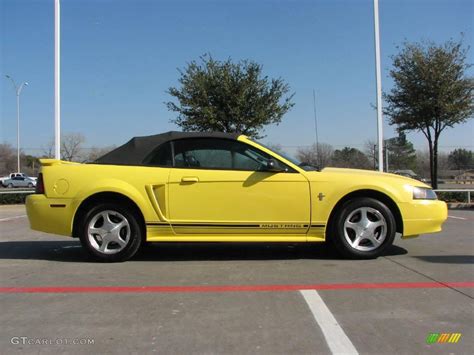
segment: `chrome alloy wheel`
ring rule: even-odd
[[[345,220],[344,225],[344,237],[348,244],[353,248],[360,251],[371,251],[376,249],[385,241],[387,234],[387,223],[383,215],[376,209],[368,207],[360,207],[350,213]]]
[[[121,213],[110,210],[106,210],[98,213],[92,218],[88,225],[87,234],[88,232],[88,239],[91,246],[98,251],[105,254],[115,254],[123,250],[129,243],[131,235],[131,231],[129,222]]]

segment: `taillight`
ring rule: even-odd
[[[38,194],[45,194],[45,191],[43,177],[42,173],[41,172],[38,176],[37,180],[36,185],[35,193]]]

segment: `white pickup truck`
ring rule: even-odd
[[[37,178],[35,177],[30,177],[27,175],[23,173],[18,173],[18,172],[16,173],[12,173],[7,176],[1,177],[0,180],[0,185],[3,185],[4,187],[4,182],[7,180],[12,179],[15,177],[22,177],[31,179],[36,181]]]

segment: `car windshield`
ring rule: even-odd
[[[297,159],[284,153],[275,151],[275,150],[260,142],[253,140],[252,141],[269,150],[280,156],[294,164],[306,171],[317,171],[320,169],[317,167],[313,166],[308,163],[304,162],[301,162]]]

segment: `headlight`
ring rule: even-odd
[[[420,187],[413,187],[413,199],[435,200],[437,199],[437,195],[436,194],[432,189]]]

